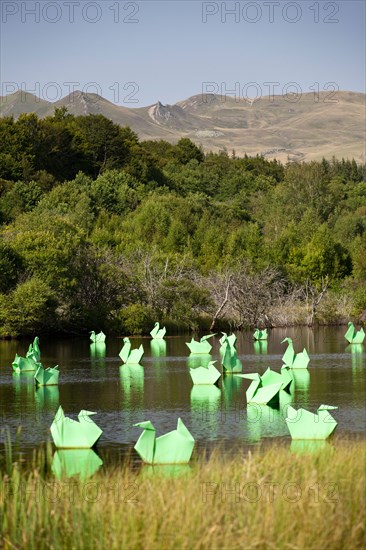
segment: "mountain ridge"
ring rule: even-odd
[[[252,102],[227,96],[212,94],[196,94],[171,105],[160,102],[144,107],[127,107],[115,104],[96,94],[88,94],[77,90],[55,102],[50,102],[22,90],[0,98],[0,117],[13,116],[17,118],[20,114],[34,112],[41,118],[53,115],[55,108],[65,106],[72,115],[102,114],[121,126],[130,126],[138,135],[141,140],[152,139],[163,139],[173,143],[184,137],[188,137],[207,151],[234,150],[238,156],[261,154],[267,158],[276,158],[285,162],[289,160],[318,160],[323,157],[354,158],[358,162],[365,162],[365,93],[346,91],[337,92],[335,102],[328,92],[321,92],[316,96],[312,92],[305,94],[296,103],[286,96],[264,96]]]

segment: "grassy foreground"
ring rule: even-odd
[[[241,453],[227,457],[215,452],[207,461],[200,457],[186,470],[171,472],[162,469],[152,472],[147,467],[135,472],[129,465],[101,470],[87,481],[73,480],[56,481],[48,472],[43,459],[23,471],[16,465],[6,473],[0,473],[0,547],[7,549],[21,548],[34,549],[181,549],[299,549],[303,550],[318,549],[343,550],[365,548],[365,442],[338,441],[323,451],[299,453],[280,446],[274,446],[263,452]]]

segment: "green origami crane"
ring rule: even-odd
[[[193,451],[195,440],[180,418],[178,418],[177,429],[166,434],[156,438],[156,431],[153,425],[150,421],[141,422],[134,425],[144,429],[144,430],[134,447],[144,462],[151,464],[166,464],[187,463],[190,459]]]
[[[207,340],[212,337],[216,335],[212,334],[208,335],[202,336],[199,342],[195,340],[192,338],[191,342],[186,344],[188,347],[191,353],[196,354],[209,354],[210,351],[212,347],[210,343]]]
[[[287,367],[283,366],[280,373],[273,371],[268,367],[264,374],[262,376],[258,373],[244,374],[237,374],[237,376],[251,380],[253,381],[246,392],[247,403],[268,404],[279,404],[280,396],[280,390],[284,390],[289,393],[294,380]]]
[[[190,368],[190,374],[192,378],[194,384],[200,385],[203,384],[214,384],[217,382],[221,375],[219,371],[214,365],[217,361],[210,361],[207,366],[202,365],[196,368]]]
[[[291,368],[296,369],[301,368],[299,369],[307,368],[310,360],[309,355],[304,347],[303,352],[295,354],[293,344],[291,338],[285,338],[281,343],[287,342],[288,346],[281,360],[285,363],[285,365]]]
[[[226,332],[222,332],[223,336],[221,337],[219,341],[221,346],[219,351],[223,354],[224,354],[226,350],[226,343],[228,342],[231,348],[235,348],[235,343],[236,345],[237,338],[235,334],[232,334],[228,336]]]
[[[223,370],[225,374],[238,373],[242,372],[242,364],[237,355],[237,350],[233,347],[232,347],[229,342],[227,338],[224,346],[222,364]]]
[[[128,337],[123,338],[124,345],[119,354],[120,357],[125,364],[139,364],[144,354],[144,349],[142,345],[138,348],[131,350],[131,343]]]
[[[257,328],[256,329],[253,335],[253,336],[255,340],[267,340],[268,338],[267,328],[262,330]]]
[[[160,328],[159,322],[156,322],[154,327],[150,333],[153,339],[163,339],[166,333],[166,328],[164,327],[160,329],[159,326]]]
[[[357,332],[352,322],[348,322],[348,329],[345,335],[345,339],[351,344],[362,344],[364,340],[365,336],[365,333],[363,328],[362,328],[358,331]]]
[[[39,365],[34,377],[37,385],[41,386],[45,386],[58,385],[59,375],[58,365],[53,368],[49,367],[49,368],[44,369],[42,365]]]
[[[106,338],[106,335],[101,331],[100,333],[96,334],[95,331],[91,331],[90,336],[90,340],[94,343],[104,343]]]
[[[62,407],[60,406],[57,412],[50,428],[52,437],[57,448],[64,448],[68,449],[77,448],[91,448],[96,444],[102,434],[102,430],[91,420],[90,416],[96,414],[96,413],[84,410],[81,410],[78,416],[78,421],[65,417]]]
[[[77,477],[81,480],[89,479],[101,466],[103,462],[93,449],[76,449],[68,450],[57,450],[53,457],[51,469],[57,479]]]
[[[293,407],[289,406],[287,409],[287,415],[286,422],[291,435],[292,439],[326,439],[335,431],[338,422],[332,417],[328,411],[336,409],[339,407],[325,405],[321,405],[318,409],[317,414],[311,413],[311,412],[301,408],[296,411]]]
[[[14,372],[19,374],[20,373],[33,371],[33,372],[37,370],[39,364],[29,357],[25,358],[21,357],[16,354],[14,360],[12,364],[12,367]]]

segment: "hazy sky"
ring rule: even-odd
[[[267,95],[271,87],[277,93],[296,91],[307,92],[318,89],[365,91],[365,1],[305,1],[203,2],[195,0],[175,1],[158,1],[152,0],[125,2],[114,0],[93,1],[75,0],[11,1],[1,0],[1,96],[21,87],[50,101],[59,99],[75,89],[98,93],[118,104],[133,108],[157,102],[172,103],[207,90],[223,93],[232,91],[237,97]]]

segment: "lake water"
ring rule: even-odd
[[[286,404],[290,402],[296,408],[303,407],[315,412],[320,404],[338,406],[332,413],[338,423],[337,434],[351,436],[366,433],[365,400],[365,345],[348,345],[344,337],[345,327],[322,327],[313,330],[306,328],[274,329],[270,333],[267,345],[255,345],[251,333],[238,333],[237,347],[239,359],[243,362],[243,373],[262,372],[269,366],[278,372],[286,345],[280,342],[287,336],[293,338],[295,350],[300,352],[305,346],[311,358],[308,370],[295,371],[295,392],[282,403],[279,410],[264,406],[247,406],[245,392],[251,381],[229,375],[221,378],[218,386],[194,387],[189,372],[191,361],[186,343],[192,336],[167,337],[165,347],[147,338],[131,338],[133,348],[143,344],[145,351],[140,367],[124,367],[118,355],[122,345],[122,338],[107,337],[105,357],[92,351],[88,337],[68,339],[52,338],[40,338],[41,360],[44,367],[59,365],[60,373],[59,386],[35,389],[33,373],[13,374],[11,364],[16,353],[25,356],[30,340],[18,341],[0,341],[0,416],[1,428],[7,426],[14,442],[17,430],[21,427],[17,451],[26,456],[50,438],[49,428],[59,405],[63,407],[65,414],[75,418],[81,409],[97,412],[93,419],[104,431],[98,443],[98,453],[119,458],[133,447],[142,431],[133,424],[150,419],[157,429],[157,436],[176,428],[177,418],[181,417],[197,442],[197,447],[212,447],[219,443],[224,448],[255,445],[278,438],[290,445],[290,436],[284,419]],[[211,354],[220,370],[219,335],[210,340],[213,346]],[[4,430],[0,430],[0,443],[4,442]]]

